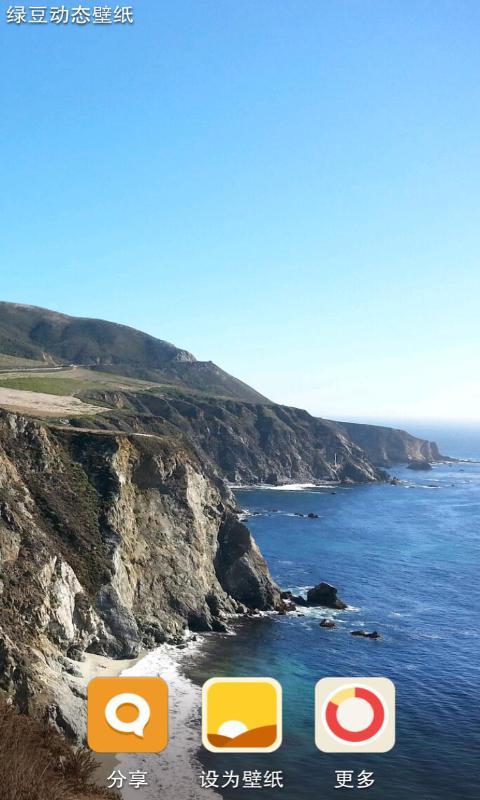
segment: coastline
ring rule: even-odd
[[[182,646],[164,645],[131,661],[117,661],[99,656],[88,655],[82,671],[86,681],[98,676],[149,676],[161,677],[167,682],[169,690],[169,742],[166,751],[156,754],[94,754],[100,765],[95,778],[97,785],[106,788],[106,780],[114,768],[126,775],[131,771],[139,770],[147,773],[148,786],[142,788],[142,800],[158,800],[159,796],[167,800],[201,800],[221,800],[222,795],[210,789],[201,789],[198,777],[203,768],[198,756],[201,746],[201,688],[187,677],[188,665],[202,646],[202,640],[192,638]],[[135,788],[125,785],[121,791],[122,800],[138,800],[139,792]]]
[[[82,676],[82,680],[86,689],[89,682],[96,677],[117,677],[121,675],[123,671],[133,667],[142,660],[143,654],[134,659],[123,659],[117,660],[99,655],[89,653],[85,653],[85,660],[79,663],[78,668]],[[115,754],[103,753],[94,753],[95,759],[99,765],[94,775],[94,782],[102,788],[106,788],[109,775],[119,766],[119,759]]]
[[[292,491],[301,491],[323,489],[329,489],[338,487],[342,485],[340,481],[336,480],[325,480],[312,483],[296,483],[270,484],[256,483],[258,484],[242,484],[228,483],[229,488],[233,491],[252,490]]]
[[[334,575],[341,560],[348,608],[342,611],[329,610],[328,615],[335,617],[336,631],[323,631],[318,624],[325,611],[301,608],[299,615],[265,615],[232,620],[233,635],[209,634],[191,638],[183,647],[164,646],[121,668],[121,674],[162,675],[170,685],[171,741],[164,754],[145,757],[119,757],[115,763],[124,771],[133,768],[147,770],[150,787],[122,792],[123,800],[192,800],[236,798],[232,790],[202,790],[198,779],[201,770],[230,768],[229,760],[215,755],[215,760],[202,748],[200,729],[200,688],[206,677],[241,674],[270,674],[285,686],[288,747],[268,758],[268,767],[285,772],[285,800],[297,800],[299,781],[305,781],[306,796],[314,798],[317,754],[311,746],[312,714],[311,691],[314,681],[326,674],[387,674],[408,699],[398,720],[402,751],[396,749],[389,764],[376,762],[379,790],[388,789],[388,800],[403,800],[405,790],[403,764],[416,761],[418,751],[428,760],[428,751],[422,750],[422,731],[416,732],[414,723],[419,706],[429,727],[435,720],[417,687],[419,676],[432,691],[438,686],[442,690],[438,708],[445,714],[445,694],[453,667],[444,626],[442,564],[451,564],[451,524],[448,514],[439,514],[457,502],[466,531],[462,541],[468,545],[473,535],[467,514],[478,473],[442,465],[431,479],[402,470],[400,477],[405,488],[415,488],[411,498],[389,485],[320,498],[312,510],[319,514],[318,522],[304,523],[297,513],[305,501],[289,492],[278,498],[279,515],[259,515],[256,535],[269,542],[269,554],[281,584],[299,594],[312,584],[312,571],[319,562],[327,577]],[[453,618],[467,619],[458,635],[457,653],[472,654],[469,612],[456,605]],[[442,594],[425,596],[424,592],[405,592],[405,581],[419,575],[424,578],[427,574]],[[350,636],[353,618],[356,628],[380,629],[382,641],[372,643]],[[439,798],[452,797],[447,768],[442,772]],[[432,766],[429,761],[419,777],[412,779],[412,791],[430,778]],[[257,766],[254,760],[237,756],[234,765],[239,772]],[[440,734],[445,760],[449,766],[449,738]],[[398,574],[389,570],[393,553],[398,559]],[[459,711],[452,701],[447,711],[453,720]],[[331,773],[335,759],[324,758],[324,768]],[[290,545],[295,531],[296,561],[292,560]],[[326,785],[325,798],[337,795],[332,786]],[[424,559],[425,546],[434,553],[434,559]],[[266,790],[261,794],[270,800],[277,796]],[[471,735],[469,716],[465,713],[467,732]],[[347,521],[353,513],[356,521],[354,526]],[[265,495],[266,509],[272,501]]]

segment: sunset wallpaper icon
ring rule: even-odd
[[[282,692],[280,684],[272,678],[215,678],[206,682],[203,687],[202,736],[204,746],[212,752],[272,752],[280,747],[282,740]]]

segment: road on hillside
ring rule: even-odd
[[[80,365],[69,364],[71,365],[58,366],[52,367],[22,367],[0,368],[0,374],[9,373],[23,373],[27,372],[46,373],[56,372],[63,371],[71,371],[77,369]]]

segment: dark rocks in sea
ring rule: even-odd
[[[281,599],[277,605],[277,611],[279,615],[284,615],[296,611],[295,599],[291,592],[281,592]]]
[[[310,606],[323,606],[336,609],[343,609],[347,608],[347,604],[342,601],[338,596],[338,592],[337,588],[325,582],[322,582],[307,591],[307,604]]]
[[[334,620],[327,618],[323,618],[321,622],[319,623],[320,627],[330,629],[335,628],[335,624]]]
[[[295,595],[290,591],[283,591],[281,594],[281,599],[289,601],[297,606],[306,607],[308,604],[307,600],[303,597],[299,595]]]
[[[432,469],[430,462],[425,459],[412,460],[408,465],[408,469],[416,471],[428,471]]]
[[[228,633],[230,630],[226,622],[222,621],[217,618],[213,618],[211,623],[212,631],[220,633]]]
[[[359,630],[355,630],[357,631],[351,631],[351,635],[354,636],[372,639],[379,639],[380,635],[377,631],[367,632]]]
[[[307,600],[304,597],[300,596],[295,596],[295,594],[292,598],[293,601],[297,606],[306,607],[308,604]]]
[[[308,514],[306,514],[299,512],[294,512],[294,515],[298,517],[305,518],[314,519],[318,519],[319,515],[310,511]]]

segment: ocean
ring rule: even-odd
[[[304,615],[275,616],[239,623],[234,636],[209,636],[187,674],[197,684],[216,676],[267,676],[277,679],[283,687],[284,731],[282,747],[274,754],[217,755],[201,752],[203,768],[218,771],[282,770],[285,788],[259,790],[260,797],[288,800],[318,800],[338,797],[336,770],[371,771],[376,782],[369,788],[349,790],[376,800],[472,800],[479,796],[480,716],[478,709],[480,680],[479,577],[480,463],[437,464],[431,472],[415,472],[401,466],[389,471],[403,481],[401,485],[371,485],[331,490],[311,489],[292,491],[253,488],[236,492],[239,504],[249,514],[248,523],[280,587],[300,593],[322,580],[334,584],[350,609],[334,613],[337,626],[331,631],[318,626],[326,611],[309,608]],[[314,686],[321,677],[382,676],[390,678],[396,685],[397,720],[395,748],[384,754],[324,754],[314,744]],[[417,426],[414,433],[436,439],[445,454],[480,461],[480,429]],[[225,789],[220,793],[227,800],[252,796],[252,789]],[[382,638],[376,641],[351,636],[352,629],[378,630]],[[300,518],[295,513],[318,513],[318,519]]]

